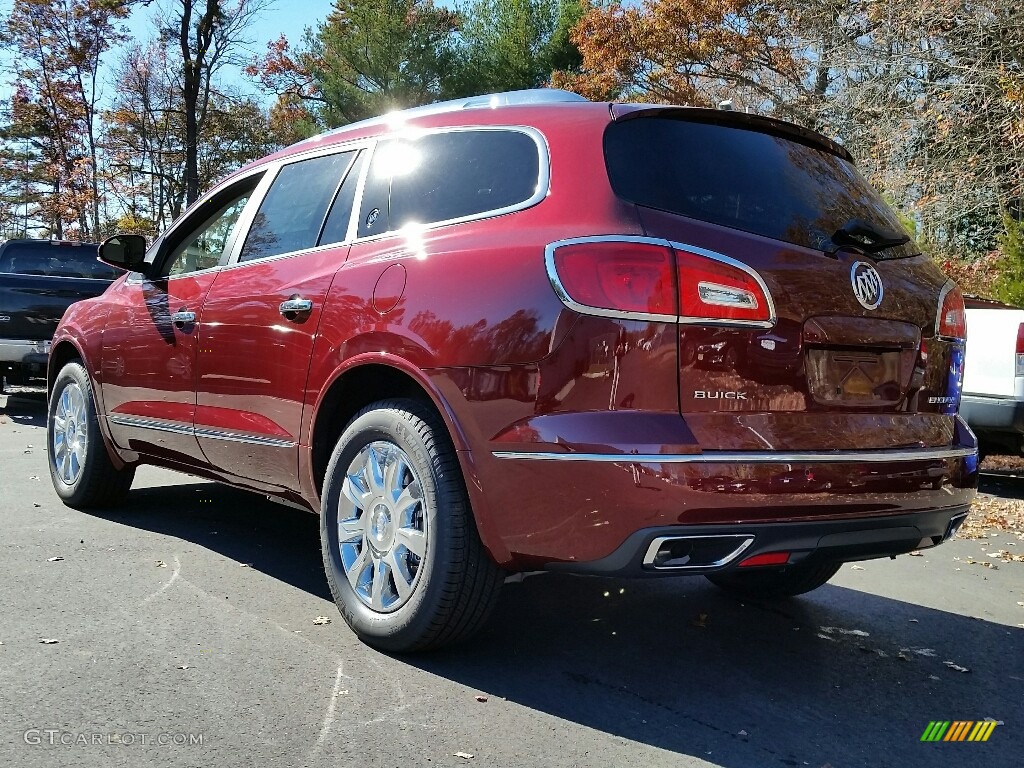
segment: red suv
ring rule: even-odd
[[[323,564],[339,609],[358,636],[381,648],[412,651],[467,637],[484,622],[507,571],[545,569],[625,576],[699,574],[732,591],[769,597],[796,595],[822,585],[847,561],[896,555],[944,542],[965,518],[977,481],[976,440],[956,415],[962,370],[964,307],[960,292],[905,235],[893,213],[857,172],[846,150],[821,135],[774,119],[720,110],[587,102],[572,94],[547,90],[483,97],[387,115],[305,141],[232,174],[198,202],[147,250],[140,236],[120,235],[102,245],[101,259],[131,271],[100,297],[73,305],[56,331],[49,366],[49,447],[54,487],[69,506],[92,507],[123,501],[138,463],[154,464],[230,483],[321,513]]]

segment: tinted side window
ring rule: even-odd
[[[360,153],[356,161],[351,164],[328,214],[323,230],[318,241],[318,245],[325,245],[342,242],[346,239],[357,187],[362,168],[365,162],[365,153]]]
[[[317,243],[328,208],[355,153],[347,152],[309,159],[284,166],[273,182],[255,217],[238,260],[246,261],[314,247]]]
[[[504,130],[471,130],[431,134],[415,140],[392,140],[381,143],[374,154],[369,173],[359,227],[360,236],[398,229],[408,224],[430,224],[502,209],[526,201],[534,195],[539,184],[540,166],[538,147],[531,137],[518,131]]]
[[[93,244],[71,245],[59,245],[46,242],[34,243],[23,243],[11,242],[4,248],[0,257],[0,272],[29,275],[84,278],[113,280],[120,276],[122,272],[97,260],[97,246]]]

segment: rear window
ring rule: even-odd
[[[29,275],[98,279],[112,281],[124,273],[97,260],[98,246],[93,244],[64,245],[46,242],[33,243],[9,242],[0,250],[0,273],[8,273]]]
[[[839,230],[866,226],[877,233],[906,235],[897,217],[851,163],[831,153],[786,138],[744,128],[661,117],[628,119],[610,124],[604,138],[606,164],[613,189],[618,196],[630,202],[820,250],[831,251],[839,245],[832,238]],[[879,259],[913,255],[919,252],[912,241],[880,250],[873,257]]]

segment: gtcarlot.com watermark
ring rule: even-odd
[[[68,731],[60,729],[40,728],[32,728],[23,732],[23,740],[25,744],[35,746],[149,746],[166,747],[201,746],[204,742],[204,734],[192,732],[143,732],[121,731]]]

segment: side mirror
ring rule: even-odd
[[[145,256],[147,249],[146,239],[142,235],[132,234],[118,234],[107,239],[99,246],[98,255],[100,260],[109,265],[125,270],[141,272],[145,271]]]

